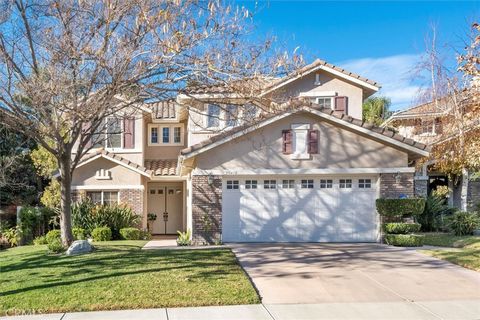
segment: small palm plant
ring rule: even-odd
[[[191,232],[189,229],[185,232],[177,231],[178,234],[177,243],[178,246],[190,246],[191,244]]]

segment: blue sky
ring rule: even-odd
[[[257,5],[260,9],[254,17],[257,34],[273,35],[277,37],[278,45],[292,51],[297,47],[309,63],[317,57],[382,83],[381,94],[391,97],[393,104],[392,109],[401,109],[415,102],[417,91],[424,81],[412,79],[410,71],[417,63],[425,49],[424,40],[433,23],[437,25],[438,45],[447,45],[446,49],[452,47],[461,48],[471,22],[480,18],[480,1],[292,1],[237,1],[250,9]],[[450,63],[454,63],[453,53]]]

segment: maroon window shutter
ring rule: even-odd
[[[135,119],[132,117],[125,117],[124,120],[124,130],[123,134],[124,140],[124,148],[127,149],[132,149],[136,146],[133,145],[135,144],[134,139],[135,139],[134,130]]]
[[[82,134],[89,134],[90,126],[90,122],[87,122],[82,124]],[[86,143],[85,148],[85,149],[89,149],[92,145],[92,139],[90,136]]]
[[[282,133],[283,140],[282,149],[283,154],[291,154],[292,152],[292,131],[290,130],[283,130]]]
[[[338,111],[343,113],[348,114],[348,97],[344,96],[339,96],[335,97],[335,111]]]
[[[319,135],[318,130],[308,130],[308,153],[311,154],[317,154],[318,152],[318,137]]]
[[[440,118],[436,118],[435,121],[435,133],[437,134],[441,134],[443,133],[443,129],[442,122]]]

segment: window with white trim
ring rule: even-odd
[[[258,180],[246,180],[245,183],[245,188],[248,189],[257,189],[258,182],[256,181]]]
[[[243,121],[247,123],[252,121],[256,118],[259,111],[258,107],[256,105],[248,104],[249,105],[245,105],[243,109],[243,117],[242,115]]]
[[[285,189],[293,189],[295,186],[295,180],[282,180],[282,188]]]
[[[229,190],[235,190],[239,189],[239,181],[237,180],[227,180],[226,185],[226,189]]]
[[[86,197],[95,204],[110,205],[118,204],[119,200],[118,193],[118,191],[87,191],[86,193]]]
[[[358,187],[363,189],[367,188],[371,188],[371,179],[359,179],[358,186]]]
[[[276,180],[264,180],[264,189],[276,189]]]
[[[326,108],[332,108],[332,98],[330,97],[317,97],[316,99],[316,103],[320,105],[321,107]]]
[[[207,127],[210,128],[216,128],[220,127],[220,113],[221,109],[220,106],[213,104],[209,104],[207,108]]]
[[[235,105],[227,105],[225,111],[225,126],[228,127],[232,127],[237,125],[238,113],[238,107]]]
[[[148,136],[149,134],[148,143],[150,146],[161,145],[183,145],[183,135],[184,129],[183,125],[179,124],[173,124],[169,125],[152,123],[148,125]]]
[[[339,182],[339,188],[344,188],[342,189],[348,188],[352,188],[352,179],[340,179]]]
[[[425,134],[425,135],[429,134],[430,135],[435,134],[435,121],[432,119],[422,119],[421,122],[421,134]]]
[[[313,189],[314,187],[314,180],[312,179],[303,179],[305,180],[301,180],[301,188],[304,189]]]
[[[121,118],[115,117],[109,117],[104,119],[103,123],[98,126],[96,131],[92,134],[91,139],[93,148],[101,148],[99,147],[108,148],[122,148],[123,142],[122,144],[123,137],[122,130],[122,126],[123,122]]]
[[[332,188],[333,186],[333,180],[329,179],[321,179],[320,182],[320,188]]]

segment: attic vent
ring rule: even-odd
[[[316,73],[315,76],[315,80],[314,85],[321,85],[320,76],[320,74]]]
[[[111,172],[109,170],[101,169],[99,170],[97,170],[95,175],[95,179],[100,180],[110,180],[111,178]]]

